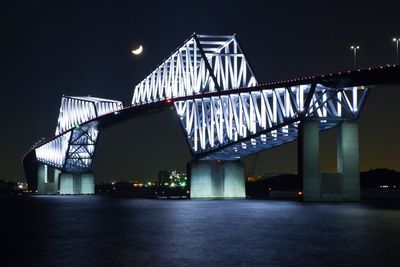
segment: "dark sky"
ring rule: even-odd
[[[23,180],[23,172],[20,160],[25,150],[41,137],[50,137],[55,131],[61,95],[89,95],[119,100],[130,104],[134,86],[189,36],[193,32],[211,34],[236,34],[260,81],[270,81],[346,70],[352,67],[352,53],[349,46],[354,43],[360,44],[359,59],[360,68],[395,62],[395,48],[392,38],[400,35],[400,1],[183,1],[0,1],[0,82],[1,102],[0,106],[1,122],[0,179]],[[179,126],[173,113],[169,112],[134,119],[101,133],[94,165],[94,170],[98,181],[104,179],[153,179],[161,168],[184,170],[190,155]],[[400,170],[399,112],[400,87],[382,87],[372,90],[360,120],[360,135],[361,169],[384,167]],[[257,159],[256,174],[275,171],[296,171],[296,144],[294,143],[273,150],[261,153]],[[321,134],[321,167],[323,171],[335,170],[335,130]],[[141,43],[145,50],[141,57],[133,57],[129,50]],[[253,161],[250,157],[246,161],[250,167]]]

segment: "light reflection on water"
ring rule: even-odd
[[[256,266],[265,265],[272,266],[305,265],[315,266],[326,265],[384,265],[397,261],[397,255],[400,251],[400,202],[389,205],[343,204],[303,204],[287,201],[230,200],[229,201],[155,200],[116,198],[101,196],[38,196],[36,197],[0,197],[0,206],[3,215],[1,219],[1,234],[4,246],[3,252],[8,262],[6,266],[210,266]]]

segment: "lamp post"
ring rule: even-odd
[[[397,37],[393,38],[393,42],[396,42],[396,63],[400,62],[399,61],[399,46],[400,38],[395,38]]]
[[[353,66],[355,69],[356,65],[356,60],[357,54],[357,50],[358,50],[361,48],[357,45],[352,45],[351,48],[352,51],[353,49],[353,56],[354,54],[353,59]]]

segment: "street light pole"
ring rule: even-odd
[[[399,46],[400,38],[395,38],[397,37],[393,38],[393,42],[396,42],[396,63],[400,62],[399,61]]]
[[[352,51],[353,49],[353,66],[355,69],[356,65],[356,60],[357,54],[357,50],[361,49],[360,48],[358,45],[352,45],[351,48]]]

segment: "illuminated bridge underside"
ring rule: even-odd
[[[400,68],[396,66],[386,66],[380,68],[318,76],[275,83],[259,84],[251,67],[248,62],[244,53],[234,35],[216,36],[194,34],[141,82],[134,89],[131,106],[123,107],[122,102],[92,97],[63,97],[55,136],[34,146],[24,157],[24,168],[35,160],[65,172],[78,173],[91,171],[98,136],[100,131],[105,128],[138,115],[173,107],[178,115],[194,159],[206,160],[235,160],[297,139],[300,120],[319,120],[320,130],[332,128],[342,121],[357,119],[364,103],[369,87],[375,85],[400,82]]]
[[[337,89],[324,86],[320,84],[305,84],[281,88],[265,89],[261,85],[249,92],[222,94],[218,96],[206,97],[194,100],[179,101],[175,102],[175,107],[187,135],[188,140],[195,155],[202,159],[211,160],[235,160],[263,150],[271,148],[297,139],[299,121],[303,119],[320,120],[320,130],[328,129],[336,126],[340,121],[357,119],[368,89],[363,86]]]

